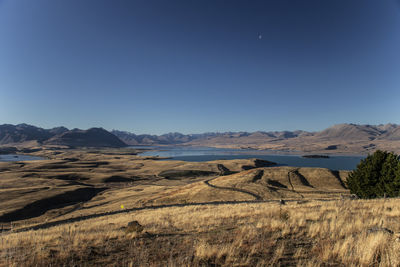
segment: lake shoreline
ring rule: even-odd
[[[157,157],[161,160],[168,160],[192,162],[203,162],[221,160],[250,159],[258,159],[271,161],[276,163],[281,166],[307,167],[324,168],[335,170],[354,170],[358,164],[365,156],[341,155],[318,155],[321,157],[308,157],[307,154],[301,153],[276,153],[276,151],[267,150],[269,151],[234,149],[208,147],[180,146],[153,146],[155,147],[146,146],[146,149],[142,152],[138,153],[139,156],[146,156]],[[134,148],[139,148],[139,146],[134,146]]]
[[[25,154],[14,153],[12,154],[1,154],[0,157],[0,162],[12,162],[23,161],[42,160],[46,160],[46,157],[36,156]]]
[[[265,149],[243,148],[236,148],[232,147],[232,148],[225,147],[203,146],[181,145],[153,145],[155,146],[147,145],[136,145],[132,146],[127,147],[142,150],[146,150],[137,154],[140,154],[149,151],[167,151],[173,148],[209,148],[213,149],[234,150],[240,152],[247,152],[245,151],[262,153],[262,155],[284,155],[299,156],[316,155],[314,154],[325,156],[333,157],[337,156],[344,157],[348,156],[351,157],[365,157],[369,155],[369,153],[364,153],[342,152],[321,152],[317,153],[312,151],[291,151],[277,150]]]

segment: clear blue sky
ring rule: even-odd
[[[193,133],[212,131],[303,130],[318,130],[343,122],[369,124],[400,123],[400,2],[396,0],[322,0],[227,1],[209,0],[193,1],[63,0],[0,0],[0,123],[27,123],[47,128],[61,125],[86,129],[94,126],[143,133],[159,134],[174,131]]]

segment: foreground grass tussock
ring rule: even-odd
[[[275,203],[235,204],[212,206],[194,206],[146,210],[91,219],[35,231],[19,232],[2,232],[0,239],[0,265],[11,266],[88,266],[95,265],[126,266],[254,266],[277,265],[302,266],[400,266],[400,245],[398,233],[400,229],[400,213],[399,198],[388,200],[347,200],[320,202],[292,203],[281,206]],[[140,233],[126,231],[126,226],[133,220],[138,221],[145,229]]]

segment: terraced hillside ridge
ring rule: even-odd
[[[216,177],[170,190],[154,196],[147,201],[156,204],[217,202],[230,201],[264,201],[286,199],[286,200],[313,199],[330,199],[335,198],[339,199],[343,195],[347,195],[348,191],[344,183],[344,181],[348,175],[348,171],[332,171],[328,169],[320,168],[271,167],[257,168],[229,175]]]

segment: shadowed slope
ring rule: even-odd
[[[100,192],[105,190],[106,188],[90,188],[80,188],[73,191],[68,191],[61,194],[39,200],[38,200],[27,205],[20,209],[7,213],[3,214],[0,218],[0,222],[10,222],[20,220],[28,219],[39,216],[45,213],[50,210],[62,208],[71,205],[81,202],[84,202],[89,200],[95,196]]]
[[[73,147],[124,147],[127,145],[117,137],[109,132],[101,128],[92,128],[88,130],[82,130],[76,129],[69,131],[63,133],[55,136],[46,141],[45,144],[56,145],[65,145]]]

